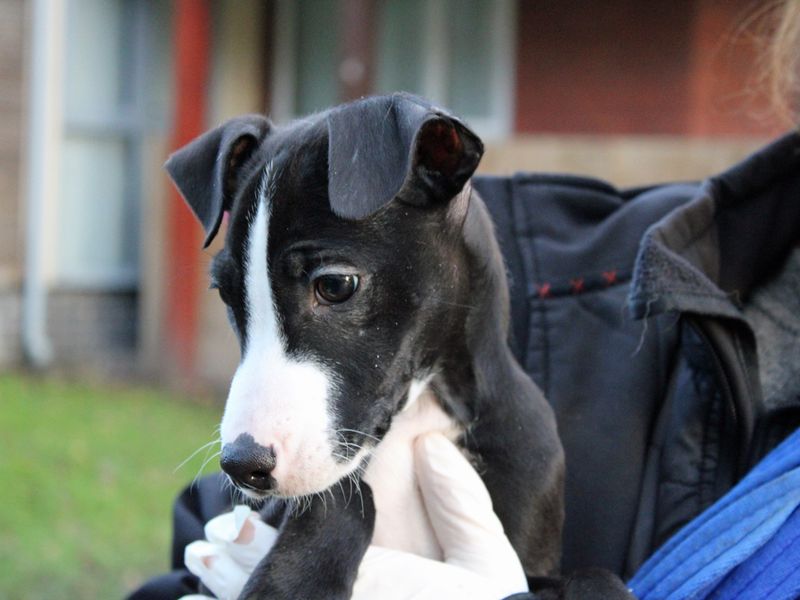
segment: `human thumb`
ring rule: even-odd
[[[487,489],[475,470],[456,446],[440,433],[430,433],[417,438],[415,445],[415,466],[422,495],[433,528],[443,552],[445,562],[463,568],[492,580],[503,587],[503,593],[510,594],[528,590],[526,578],[518,557],[504,532],[503,527],[493,510],[491,499]]]

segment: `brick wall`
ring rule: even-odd
[[[24,75],[26,18],[26,2],[22,0],[0,0],[0,368],[16,365],[21,359],[19,336],[20,310],[20,285],[23,255],[22,219],[20,197],[21,139],[25,115],[24,110],[25,79]]]
[[[20,211],[19,193],[20,177],[19,171],[21,164],[20,158],[24,85],[23,68],[24,58],[25,8],[23,0],[0,0],[0,268],[4,271],[18,271],[21,258]]]
[[[0,370],[20,365],[22,358],[22,352],[20,338],[21,300],[20,295],[16,289],[9,291],[0,289]]]
[[[524,133],[619,135],[742,136],[768,137],[781,131],[783,125],[767,117],[766,91],[758,85],[758,47],[755,43],[763,7],[751,0],[672,0],[668,2],[648,2],[640,0],[608,0],[600,3],[577,0],[519,1],[515,113],[515,132]]]

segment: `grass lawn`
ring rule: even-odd
[[[74,384],[9,374],[0,375],[0,597],[7,599],[118,599],[150,576],[166,570],[168,564],[172,501],[179,490],[197,473],[203,461],[204,451],[175,472],[182,461],[213,436],[222,410],[152,390]],[[217,468],[217,460],[212,460],[208,472]]]

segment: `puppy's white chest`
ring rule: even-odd
[[[454,441],[460,433],[460,428],[441,408],[430,391],[424,390],[416,398],[412,395],[406,408],[394,418],[390,429],[374,452],[363,479],[372,487],[377,514],[372,544],[397,549],[436,559],[442,559],[442,553],[426,513],[414,469],[414,453],[413,444],[416,437],[424,433],[438,431]]]

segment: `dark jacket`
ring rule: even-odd
[[[754,291],[777,272],[800,241],[800,136],[791,133],[720,175],[699,184],[674,184],[620,191],[601,181],[566,176],[518,175],[511,178],[481,177],[473,181],[493,214],[511,278],[513,327],[512,343],[519,360],[554,406],[567,456],[566,518],[563,569],[601,565],[627,578],[666,539],[721,496],[790,431],[800,425],[800,396],[768,409],[762,399],[754,334],[743,316],[743,308]]]
[[[800,239],[800,135],[787,135],[727,172],[703,182],[619,190],[599,180],[559,175],[523,174],[512,177],[474,177],[473,183],[492,213],[511,279],[512,345],[518,359],[554,406],[567,456],[566,511],[563,571],[592,566],[605,567],[626,578],[666,539],[721,496],[800,422],[800,397],[768,409],[762,400],[755,338],[741,311],[751,294],[776,273]],[[230,507],[216,479],[205,479],[193,490],[185,490],[176,504],[172,574],[149,584],[134,598],[170,598],[193,589],[197,581],[183,569],[183,546],[203,536],[202,523]]]

